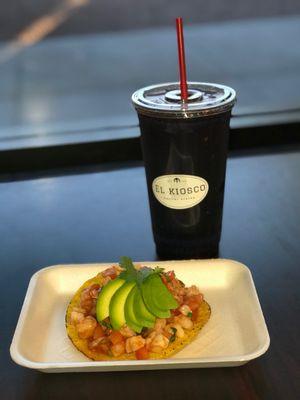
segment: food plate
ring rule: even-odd
[[[30,282],[10,349],[11,358],[19,365],[45,372],[80,372],[188,368],[239,366],[265,353],[269,347],[270,339],[250,271],[246,266],[236,261],[223,259],[201,260],[152,262],[141,262],[142,265],[163,267],[167,270],[174,270],[177,276],[187,285],[196,284],[212,308],[211,318],[195,340],[178,353],[169,359],[153,360],[107,361],[92,361],[77,350],[67,336],[65,328],[65,316],[66,308],[75,291],[85,281],[113,264],[96,264],[62,265],[44,268],[33,275]]]

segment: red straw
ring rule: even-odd
[[[182,18],[180,17],[176,19],[177,38],[178,44],[178,54],[179,64],[180,78],[180,82],[181,98],[184,103],[188,100],[188,91],[186,73],[185,55],[184,44],[183,29]]]

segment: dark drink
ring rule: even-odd
[[[201,83],[189,83],[189,99],[185,105],[181,101],[177,83],[151,86],[135,92],[132,99],[137,110],[140,124],[142,148],[145,166],[154,238],[158,255],[163,258],[207,258],[217,256],[221,232],[223,203],[229,124],[231,112],[235,99],[235,92],[230,88],[220,85]]]

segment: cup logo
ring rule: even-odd
[[[200,203],[207,195],[209,188],[208,182],[203,178],[192,175],[179,175],[165,175],[155,178],[152,184],[152,189],[155,197],[160,203],[169,208],[174,209],[185,209],[190,208]]]

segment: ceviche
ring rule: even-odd
[[[66,319],[66,328],[69,337],[77,349],[93,360],[111,360],[167,358],[184,347],[193,340],[200,330],[209,320],[211,312],[210,307],[197,286],[193,285],[188,287],[176,277],[174,271],[167,271],[159,267],[151,268],[147,266],[134,264],[129,257],[121,257],[120,264],[111,266],[83,284],[75,294],[67,308]]]

